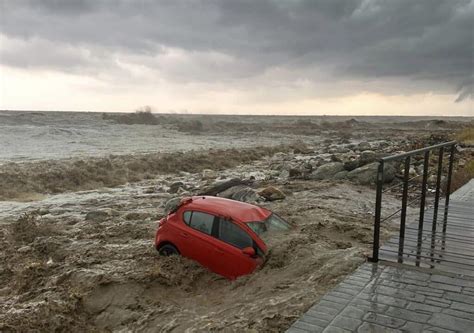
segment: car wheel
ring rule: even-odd
[[[164,256],[179,255],[179,253],[178,249],[174,246],[170,244],[165,244],[158,249],[159,254]]]

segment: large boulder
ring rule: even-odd
[[[372,184],[376,182],[377,173],[379,164],[378,162],[374,162],[360,167],[348,173],[347,176],[348,179],[354,182],[365,185]],[[395,178],[396,170],[394,166],[390,164],[386,164],[384,170],[384,182],[391,182]]]
[[[312,179],[323,180],[323,179],[327,179],[332,177],[339,172],[344,170],[344,164],[340,162],[332,162],[320,166],[311,176]]]
[[[349,160],[344,163],[344,169],[348,171],[351,171],[359,167],[359,160]]]
[[[205,195],[216,196],[217,194],[222,192],[232,187],[239,185],[249,185],[253,182],[250,180],[242,180],[238,178],[233,178],[229,180],[224,180],[215,182],[209,186],[203,189],[198,195]]]
[[[181,201],[181,197],[176,197],[169,199],[165,204],[165,210],[166,214],[170,213],[170,212],[175,210],[179,205]]]
[[[268,201],[281,200],[285,199],[285,194],[280,190],[279,189],[272,186],[269,186],[257,193]]]
[[[228,188],[224,191],[217,194],[218,197],[222,197],[224,198],[231,199],[243,202],[253,203],[259,200],[259,196],[255,190],[247,186],[243,185],[239,185]]]
[[[361,151],[363,151],[371,149],[371,147],[370,143],[366,142],[360,142],[357,146],[357,148]]]
[[[180,181],[176,181],[171,184],[169,189],[168,192],[169,193],[177,193],[180,188],[183,187],[184,187],[184,183]]]
[[[217,173],[214,170],[210,169],[204,169],[202,172],[202,179],[207,180],[211,179],[215,179],[217,177]]]
[[[345,179],[347,177],[348,171],[346,170],[342,170],[344,171],[341,171],[337,173],[333,176],[333,179],[338,180]]]
[[[364,150],[366,151],[362,151],[359,158],[359,166],[361,166],[372,163],[376,161],[378,157],[376,153],[374,151],[368,150]]]

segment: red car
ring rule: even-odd
[[[251,273],[263,263],[267,247],[259,236],[266,231],[277,230],[288,230],[290,227],[288,223],[267,209],[246,203],[212,196],[196,196],[180,200],[180,204],[164,218],[160,220],[155,240],[155,245],[160,254],[165,255],[180,254],[196,261],[218,274],[230,279],[234,279],[240,276]]]

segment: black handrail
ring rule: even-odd
[[[408,202],[408,191],[409,181],[417,177],[409,178],[409,171],[411,163],[411,157],[418,154],[424,154],[422,181],[420,200],[420,205],[418,227],[418,244],[422,241],[424,218],[426,202],[426,193],[427,187],[430,152],[434,150],[438,149],[438,162],[436,176],[436,186],[434,206],[434,212],[432,228],[432,232],[436,234],[436,229],[440,194],[442,171],[443,158],[446,148],[450,147],[449,165],[446,188],[446,196],[443,227],[443,232],[446,232],[446,226],[448,211],[451,183],[456,141],[451,141],[395,155],[384,157],[379,160],[376,181],[376,202],[375,207],[374,230],[373,253],[369,261],[375,262],[379,261],[380,234],[380,230],[382,206],[383,185],[384,181],[384,170],[386,163],[404,159],[404,168],[402,198],[402,207],[388,217],[392,217],[401,211],[400,220],[398,262],[402,262],[405,237],[406,223],[406,216],[407,206],[414,201]]]
[[[418,149],[403,153],[397,155],[393,155],[381,158],[380,160],[385,162],[402,159],[402,158],[419,154],[423,152],[430,151],[434,150],[435,149],[443,147],[452,146],[456,144],[458,142],[454,141],[450,141],[448,142],[442,143],[423,148]]]

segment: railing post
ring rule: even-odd
[[[400,224],[399,245],[398,258],[398,262],[401,263],[403,262],[404,240],[405,236],[406,214],[407,207],[408,187],[409,178],[410,164],[410,156],[407,156],[405,160],[404,169],[403,191],[402,200],[402,206]]]
[[[444,151],[444,147],[440,147],[439,151],[438,160],[438,165],[436,183],[435,197],[433,215],[432,224],[431,247],[430,246],[431,251],[430,254],[431,262],[434,262],[434,253],[436,238],[437,220],[439,204],[440,190],[442,170],[443,157]]]
[[[436,225],[438,213],[440,190],[442,171],[442,166],[444,150],[444,146],[439,149],[438,162],[438,166],[436,184],[436,188],[434,205],[433,220],[433,224],[432,229],[433,233],[436,232]]]
[[[384,162],[385,161],[381,160],[378,167],[376,183],[377,184],[376,195],[376,202],[374,224],[374,234],[373,249],[373,253],[372,258],[369,258],[369,261],[374,262],[378,262],[379,256],[379,249],[380,239],[379,241],[380,233],[381,207],[382,203],[382,195],[384,175]]]
[[[448,214],[450,196],[451,188],[452,175],[454,160],[455,151],[456,147],[454,142],[451,147],[449,161],[447,180],[446,193],[445,206],[443,226],[443,233],[446,233],[446,229],[447,225],[446,225]]]
[[[431,151],[427,150],[424,155],[423,177],[422,184],[421,192],[420,207],[419,215],[418,236],[417,249],[416,266],[420,265],[421,246],[422,244],[423,231],[424,215],[425,211],[426,193],[426,189],[428,176],[429,158],[430,152]]]

